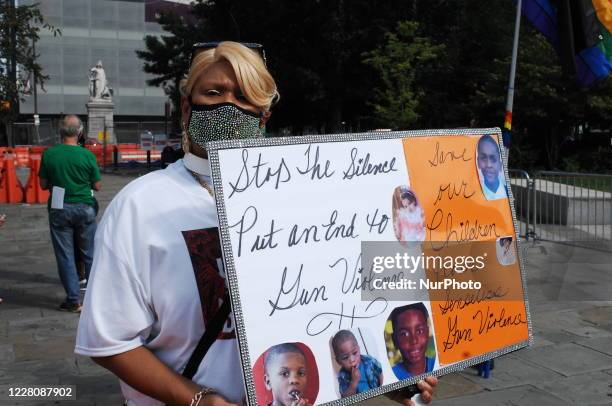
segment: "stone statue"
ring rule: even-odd
[[[113,94],[113,89],[109,87],[105,72],[102,66],[102,62],[99,60],[95,66],[89,70],[89,87],[90,101],[99,100],[110,101]]]

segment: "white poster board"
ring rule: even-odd
[[[531,329],[524,283],[524,268],[520,259],[502,269],[495,252],[519,253],[505,158],[499,147],[500,129],[465,129],[332,135],[212,142],[208,146],[219,219],[221,244],[233,308],[249,405],[268,405],[276,396],[287,405],[305,397],[312,404],[349,404],[414,383],[427,375],[442,375],[528,345]],[[484,287],[463,292],[459,287],[452,302],[438,295],[451,291],[423,289],[420,296],[404,286],[399,299],[372,288],[374,276],[370,265],[362,270],[362,242],[401,245],[409,239],[419,240],[418,246],[437,252],[447,248],[448,242],[481,242],[490,244],[482,257],[483,267],[455,273],[457,280],[478,279]],[[415,273],[405,272],[411,278],[436,279],[426,266]],[[493,199],[481,184],[481,180],[498,193]],[[511,242],[500,251],[500,239]],[[351,365],[350,353],[359,360]],[[417,197],[411,207],[410,195]]]

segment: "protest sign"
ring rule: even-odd
[[[223,258],[230,291],[249,405],[266,405],[276,400],[288,406],[306,398],[308,404],[334,403],[348,404],[412,384],[428,374],[442,375],[526,346],[531,338],[531,329],[512,197],[499,128],[326,135],[269,139],[221,141],[208,144],[220,227]]]

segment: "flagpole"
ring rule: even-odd
[[[35,141],[36,145],[40,145],[40,134],[39,130],[40,120],[38,113],[38,109],[37,86],[37,75],[34,69],[33,76],[33,92],[34,112],[34,116],[35,137]],[[32,37],[32,57],[35,62],[36,58],[36,48],[35,50],[36,43],[36,39],[34,35]]]
[[[512,121],[513,107],[514,91],[516,71],[519,38],[522,4],[522,0],[517,0],[517,8],[516,12],[513,45],[511,65],[510,71],[504,122],[503,141],[506,148],[510,148],[510,144]]]

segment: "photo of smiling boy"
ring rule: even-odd
[[[382,367],[376,359],[368,355],[362,355],[360,347],[353,333],[347,330],[340,330],[334,336],[332,340],[332,347],[336,361],[341,367],[338,373],[339,392],[342,398],[346,397],[381,386],[383,381]]]
[[[504,176],[499,146],[492,136],[488,135],[484,135],[479,139],[477,147],[477,164],[481,186],[486,200],[494,200],[508,197],[507,194],[506,184]]]
[[[309,400],[303,396],[307,390],[308,384],[308,374],[305,354],[296,344],[290,343],[285,343],[271,347],[268,351],[264,359],[264,377],[265,387],[272,392],[272,402],[268,405],[273,406],[305,406],[310,404]]]
[[[399,380],[410,378],[433,370],[435,363],[435,357],[426,357],[429,339],[428,312],[423,302],[413,304],[396,308],[391,312],[390,318],[392,325],[392,340],[395,347],[401,353],[401,361],[392,366],[393,372]]]

